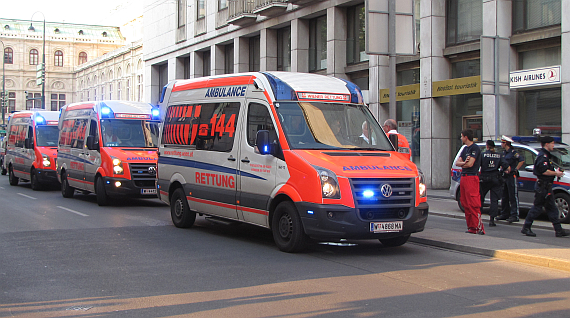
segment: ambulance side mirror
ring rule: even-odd
[[[91,150],[99,150],[99,144],[96,140],[95,136],[91,135],[90,134],[87,138],[86,144],[88,149]]]
[[[33,140],[29,138],[26,138],[24,141],[24,148],[28,149],[32,149],[34,146]]]
[[[257,152],[263,155],[268,154],[272,154],[272,145],[270,144],[269,131],[267,130],[260,130],[257,132],[256,139],[256,152]]]
[[[390,142],[391,142],[394,147],[395,151],[398,151],[398,135],[396,134],[390,134],[389,137]]]
[[[525,171],[529,172],[533,172],[534,168],[534,165],[528,165],[526,166],[525,167]]]

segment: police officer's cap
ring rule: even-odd
[[[501,136],[501,141],[504,141],[512,143],[513,141],[511,138],[504,135]]]
[[[493,148],[495,147],[495,144],[493,140],[487,140],[486,143],[487,146]]]
[[[554,141],[554,138],[550,136],[543,136],[540,138],[540,142],[543,144],[550,143]]]

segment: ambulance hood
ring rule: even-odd
[[[149,149],[141,148],[132,148],[110,147],[106,147],[106,152],[111,156],[118,158],[122,161],[127,162],[156,162],[158,157],[156,148],[147,148]]]
[[[333,171],[337,176],[341,176],[349,178],[379,177],[396,178],[407,178],[416,177],[418,173],[416,165],[408,159],[402,154],[395,152],[365,151],[350,151],[304,150],[293,150],[293,152],[301,157],[312,165],[319,166]]]

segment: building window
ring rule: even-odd
[[[9,92],[8,95],[8,112],[13,112],[17,109],[15,109],[16,105],[16,93],[14,92]]]
[[[65,102],[66,96],[65,94],[51,94],[51,110],[53,111],[57,111],[60,109],[64,106],[65,106],[66,100]]]
[[[560,45],[555,47],[545,48],[541,49],[519,52],[519,69],[528,69],[535,68],[552,66],[561,64],[561,49]]]
[[[39,110],[42,106],[41,105],[41,93],[28,93],[27,99],[26,102],[26,109],[29,110],[33,108],[38,108]]]
[[[482,33],[482,1],[462,0],[447,0],[447,45],[454,45],[466,42],[479,40]]]
[[[291,71],[291,26],[277,30],[277,41],[278,39],[277,48],[277,71]]]
[[[353,64],[369,60],[369,58],[365,51],[365,5],[360,5],[348,8],[347,13],[347,64]]]
[[[59,50],[55,52],[54,57],[54,65],[58,67],[63,67],[63,52]]]
[[[101,100],[105,100],[105,87],[103,83],[101,86]]]
[[[561,127],[562,123],[561,117],[562,113],[561,98],[561,87],[554,88],[533,90],[523,91],[519,91],[517,100],[518,104],[518,134],[523,135],[532,135],[534,128],[540,127],[543,134],[558,136],[562,136],[562,131]]]
[[[561,0],[512,0],[513,16],[513,32],[516,33],[548,26],[559,25],[561,24]]]
[[[79,55],[79,64],[82,64],[87,62],[87,53],[85,52],[80,52]]]
[[[313,19],[311,19],[309,23],[309,71],[315,71],[325,69],[327,68],[327,20],[326,15]]]
[[[203,76],[210,76],[211,69],[211,65],[210,61],[211,61],[210,51],[209,50],[202,53],[203,63]]]
[[[249,71],[251,72],[255,72],[260,71],[260,36],[254,36],[256,37],[251,37],[249,40]]]
[[[39,55],[37,50],[35,49],[31,49],[29,55],[29,61],[30,65],[38,65]]]
[[[229,45],[225,45],[224,50],[224,73],[226,74],[230,74],[234,73],[234,46],[235,45],[231,44]]]
[[[120,100],[122,99],[122,82],[119,80],[117,84],[117,99]]]
[[[205,0],[197,0],[197,19],[201,19],[205,18]]]
[[[7,64],[13,64],[13,49],[8,47],[4,49],[4,63]]]
[[[228,7],[227,0],[218,0],[218,10],[226,9]]]
[[[137,78],[137,97],[138,95],[137,101],[142,101],[143,99],[143,75],[138,75]]]
[[[186,6],[187,8],[186,2],[187,4],[186,0],[177,0],[177,9],[178,13],[177,20],[177,27],[179,28],[185,26],[186,22]]]
[[[126,98],[124,98],[128,101],[130,100],[131,96],[130,97],[131,87],[131,80],[129,79],[127,79],[126,90]]]
[[[109,85],[109,100],[110,100],[114,99],[112,97],[113,89],[113,85],[111,82]]]
[[[97,99],[97,88],[94,88],[94,96],[93,94],[94,97],[95,102]]]

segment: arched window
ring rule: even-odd
[[[37,49],[31,49],[29,55],[29,61],[30,65],[38,65],[39,56],[38,51]]]
[[[59,50],[55,52],[54,57],[54,65],[58,67],[63,67],[64,64],[63,59],[63,52]]]
[[[4,63],[7,64],[13,64],[13,49],[8,47],[4,49]]]
[[[87,62],[87,53],[85,52],[80,52],[79,55],[79,64],[82,64]]]

